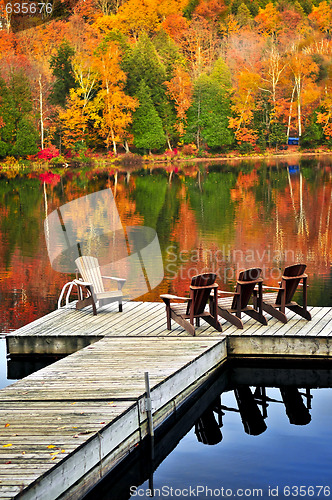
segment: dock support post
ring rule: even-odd
[[[152,493],[154,489],[153,486],[154,456],[154,430],[153,425],[152,408],[152,404],[150,390],[149,373],[145,371],[145,378],[146,400],[146,404],[145,406],[147,415],[148,423],[148,431],[150,438],[150,470],[151,472],[149,478],[149,488]]]
[[[150,390],[149,376],[149,372],[145,372],[145,379],[146,399],[146,403],[145,407],[147,415],[148,423],[148,430],[149,434],[153,439],[154,435],[153,423],[152,412],[152,406]]]

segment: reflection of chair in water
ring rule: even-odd
[[[234,392],[237,402],[245,432],[250,435],[258,435],[262,433],[266,430],[267,426],[255,400],[254,396],[251,391],[249,386],[243,386],[239,386],[234,389]]]
[[[89,305],[92,305],[93,313],[97,314],[96,304],[97,302],[101,305],[117,301],[119,302],[119,311],[122,312],[122,299],[123,297],[122,288],[126,280],[120,278],[104,276],[101,275],[100,269],[98,261],[95,257],[87,256],[82,256],[75,260],[78,270],[83,280],[79,279],[74,280],[79,288],[79,299],[76,304],[76,309],[81,309]],[[103,279],[108,279],[116,282],[117,286],[117,290],[108,291],[104,289]],[[84,297],[84,292],[87,295]]]
[[[210,408],[205,411],[197,421],[195,424],[195,433],[197,437],[198,441],[208,445],[214,445],[218,443],[222,440],[222,434],[214,415],[213,408]]]
[[[160,296],[166,305],[167,328],[171,331],[171,318],[192,335],[195,335],[194,318],[197,326],[199,326],[199,320],[202,318],[216,329],[221,332],[222,328],[217,319],[216,309],[214,306],[214,314],[204,311],[213,289],[214,293],[214,302],[216,302],[218,284],[215,284],[216,274],[212,273],[204,273],[193,277],[191,281],[189,298],[166,294]],[[171,300],[182,300],[188,303],[184,304],[179,303],[171,304]]]
[[[307,276],[304,272],[306,268],[306,264],[296,264],[285,268],[280,284],[279,288],[267,286],[263,288],[274,289],[278,292],[267,293],[263,295],[263,310],[284,323],[288,322],[285,312],[286,307],[308,320],[311,320],[311,316],[307,309]],[[303,280],[303,306],[298,305],[296,302],[292,301],[294,295],[299,285],[301,280]]]
[[[217,304],[217,311],[219,315],[237,327],[243,329],[243,324],[241,320],[241,313],[244,313],[250,316],[264,325],[267,325],[267,319],[263,316],[261,306],[262,286],[261,269],[257,268],[253,268],[240,272],[237,282],[236,288],[236,292],[223,292],[219,291],[218,294],[230,294],[234,297],[227,297],[219,298]],[[255,309],[247,304],[252,296],[254,296],[257,306]],[[258,292],[254,289],[258,284]],[[211,313],[213,310],[210,303]]]
[[[289,387],[280,387],[280,391],[282,398],[284,404],[286,409],[286,413],[291,424],[298,425],[307,425],[311,420],[311,416],[308,409],[305,405],[297,387],[287,386]]]

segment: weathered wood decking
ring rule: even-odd
[[[146,435],[147,431],[144,392],[144,372],[149,371],[155,426],[166,417],[201,381],[207,373],[215,369],[226,356],[225,344],[220,340],[166,339],[106,338],[37,372],[0,391],[0,420],[3,424],[0,428],[0,448],[1,454],[0,477],[0,498],[12,498],[22,490],[23,498],[40,499],[56,498],[82,479],[82,484],[75,487],[74,498],[80,498],[86,487],[90,487]]]
[[[167,331],[164,305],[157,303],[132,302],[124,304],[124,313],[119,313],[115,304],[99,311],[96,317],[88,310],[60,309],[18,330],[7,336],[7,351],[13,355],[42,354],[72,354],[0,391],[0,498],[48,499],[63,498],[81,498],[83,494],[140,442],[147,432],[145,400],[144,372],[149,372],[153,407],[154,426],[160,424],[213,373],[221,366],[228,356],[311,356],[332,358],[332,308],[309,308],[313,320],[309,322],[288,312],[289,322],[285,325],[271,318],[267,327],[244,316],[245,329],[239,330],[222,321],[224,333],[216,332],[203,321],[195,337],[191,337],[180,327],[174,324],[171,331]]]
[[[7,335],[7,351],[12,354],[69,354],[106,336],[111,337],[188,337],[188,332],[172,321],[172,331],[166,329],[165,305],[161,303],[135,302],[126,302],[122,313],[118,312],[116,305],[112,304],[101,309],[95,317],[91,314],[91,307],[79,312],[72,308],[64,309],[59,309],[38,320],[12,333]],[[248,316],[243,316],[244,329],[240,330],[221,319],[223,330],[222,335],[203,321],[196,331],[197,338],[204,337],[218,338],[224,335],[229,336],[287,336],[328,337],[332,336],[332,308],[324,307],[308,307],[313,319],[309,322],[305,320],[291,311],[287,311],[288,323],[284,324],[268,315],[268,326],[261,325]]]

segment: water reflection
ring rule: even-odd
[[[302,444],[284,429],[289,425],[305,429],[311,422],[311,410],[315,411],[315,399],[320,410],[322,406],[318,388],[332,387],[332,367],[319,365],[312,368],[299,366],[298,368],[260,367],[241,366],[228,363],[221,373],[175,416],[171,418],[165,426],[156,430],[154,457],[152,461],[148,440],[134,451],[127,461],[108,475],[86,498],[128,499],[133,492],[140,488],[139,498],[150,498],[145,492],[163,484],[177,488],[200,484],[197,472],[205,474],[205,484],[210,488],[232,483],[232,487],[241,485],[242,466],[249,470],[252,480],[263,477],[259,468],[252,472],[252,459],[246,450],[246,441],[243,436],[248,435],[259,452],[272,469],[280,457],[280,451],[271,450],[272,443],[279,439],[279,444],[286,432],[288,437],[282,460],[282,469],[275,469],[275,480],[281,485],[288,467],[294,467],[290,461],[295,441],[295,456],[301,461],[299,454]],[[242,449],[244,463],[234,464],[232,453],[236,454],[236,449]],[[314,448],[311,453],[314,469],[320,466]],[[332,434],[332,428],[325,423],[324,434],[327,441]],[[324,407],[331,409],[331,393],[325,395]],[[309,482],[312,473],[310,460],[302,474],[308,473]],[[322,446],[320,460],[331,463]],[[176,464],[174,476],[163,462]],[[190,439],[191,427],[196,441],[200,446],[197,450]],[[234,434],[235,423],[241,421],[242,431]],[[275,411],[277,407],[282,407],[287,422]],[[186,460],[182,458],[180,450],[183,441],[188,443],[184,447]],[[205,459],[208,463],[216,463],[215,470],[211,471],[204,463]],[[309,431],[308,438],[316,437],[317,427]],[[182,465],[185,465],[185,476],[181,475]],[[210,453],[211,459],[206,458],[210,455],[203,452],[204,447]],[[294,474],[292,484],[296,484],[297,478]],[[320,428],[319,415],[315,412]],[[307,484],[304,476],[301,484]],[[302,433],[302,439],[306,440],[306,435]],[[208,498],[201,494],[199,498]],[[258,380],[260,385],[254,385]],[[276,425],[276,413],[278,421]]]
[[[142,225],[152,228],[157,233],[165,270],[165,277],[155,290],[144,295],[142,299],[156,301],[163,292],[182,295],[189,285],[191,276],[207,270],[218,273],[220,286],[231,291],[240,269],[258,266],[263,269],[265,283],[276,287],[281,269],[298,261],[306,262],[309,279],[308,305],[332,305],[332,274],[331,209],[332,203],[331,162],[329,157],[286,162],[270,161],[245,161],[229,163],[180,164],[163,167],[118,168],[60,169],[47,173],[32,172],[25,174],[0,173],[0,295],[0,322],[2,332],[11,331],[55,309],[61,288],[73,276],[60,274],[50,266],[43,230],[45,217],[60,207],[81,197],[107,189],[111,189],[124,228]]]

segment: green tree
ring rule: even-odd
[[[273,122],[271,126],[271,131],[269,135],[269,141],[271,145],[275,146],[277,152],[278,146],[283,143],[286,143],[287,137],[285,130],[285,125],[282,124],[277,122]]]
[[[154,105],[147,86],[144,81],[142,81],[137,95],[140,105],[133,115],[133,119],[132,132],[134,136],[134,145],[139,149],[145,150],[160,149],[165,145],[166,137],[163,128],[162,121]]]
[[[1,77],[0,80],[0,157],[4,157],[9,154],[15,137],[15,119],[13,111],[13,105],[12,98],[5,82]]]
[[[4,80],[0,79],[0,156],[3,157],[10,154],[17,156],[24,156],[37,153],[37,147],[38,133],[34,121],[32,106],[32,99],[29,81],[22,71],[10,73],[8,84],[5,83]]]
[[[202,74],[196,81],[194,85],[193,102],[192,106],[188,109],[188,124],[184,140],[187,142],[195,141],[198,149],[205,145],[213,149],[224,149],[231,145],[233,141],[233,135],[229,127],[228,116],[230,116],[230,104],[227,89],[228,76],[220,70],[223,64],[222,62],[218,62],[219,67],[215,67],[211,75]],[[220,81],[224,81],[223,85]]]
[[[129,47],[123,57],[122,66],[127,75],[126,89],[128,94],[136,97],[139,91],[142,80],[147,87],[154,106],[158,108],[166,98],[164,83],[167,78],[166,69],[159,56],[153,44],[146,34],[142,34],[137,42],[133,47]]]
[[[29,118],[23,117],[19,122],[17,127],[16,136],[16,141],[11,151],[14,156],[22,156],[33,155],[37,153],[38,151],[37,143],[38,139],[38,133],[34,124]]]
[[[163,56],[159,55],[154,44],[151,41],[146,34],[143,34],[135,45],[127,50],[123,58],[122,67],[127,75],[126,91],[130,96],[138,98],[141,102],[138,95],[143,84],[147,89],[153,105],[162,123],[163,131],[169,145],[171,140],[175,137],[175,128],[176,116],[173,103],[167,99],[165,82],[171,75],[171,62],[169,57],[166,57],[167,47],[160,48],[169,39],[161,36],[155,42]],[[174,44],[169,40],[170,51],[175,56],[174,65],[180,56],[175,54]]]
[[[76,84],[73,70],[71,60],[74,54],[74,50],[70,46],[66,40],[61,45],[58,50],[56,55],[52,56],[50,63],[53,75],[55,79],[49,99],[51,104],[58,105],[65,107],[65,103],[71,88],[75,88]]]
[[[244,26],[250,26],[252,22],[252,18],[251,13],[250,11],[245,3],[241,3],[241,4],[238,9],[236,19],[241,27]]]

